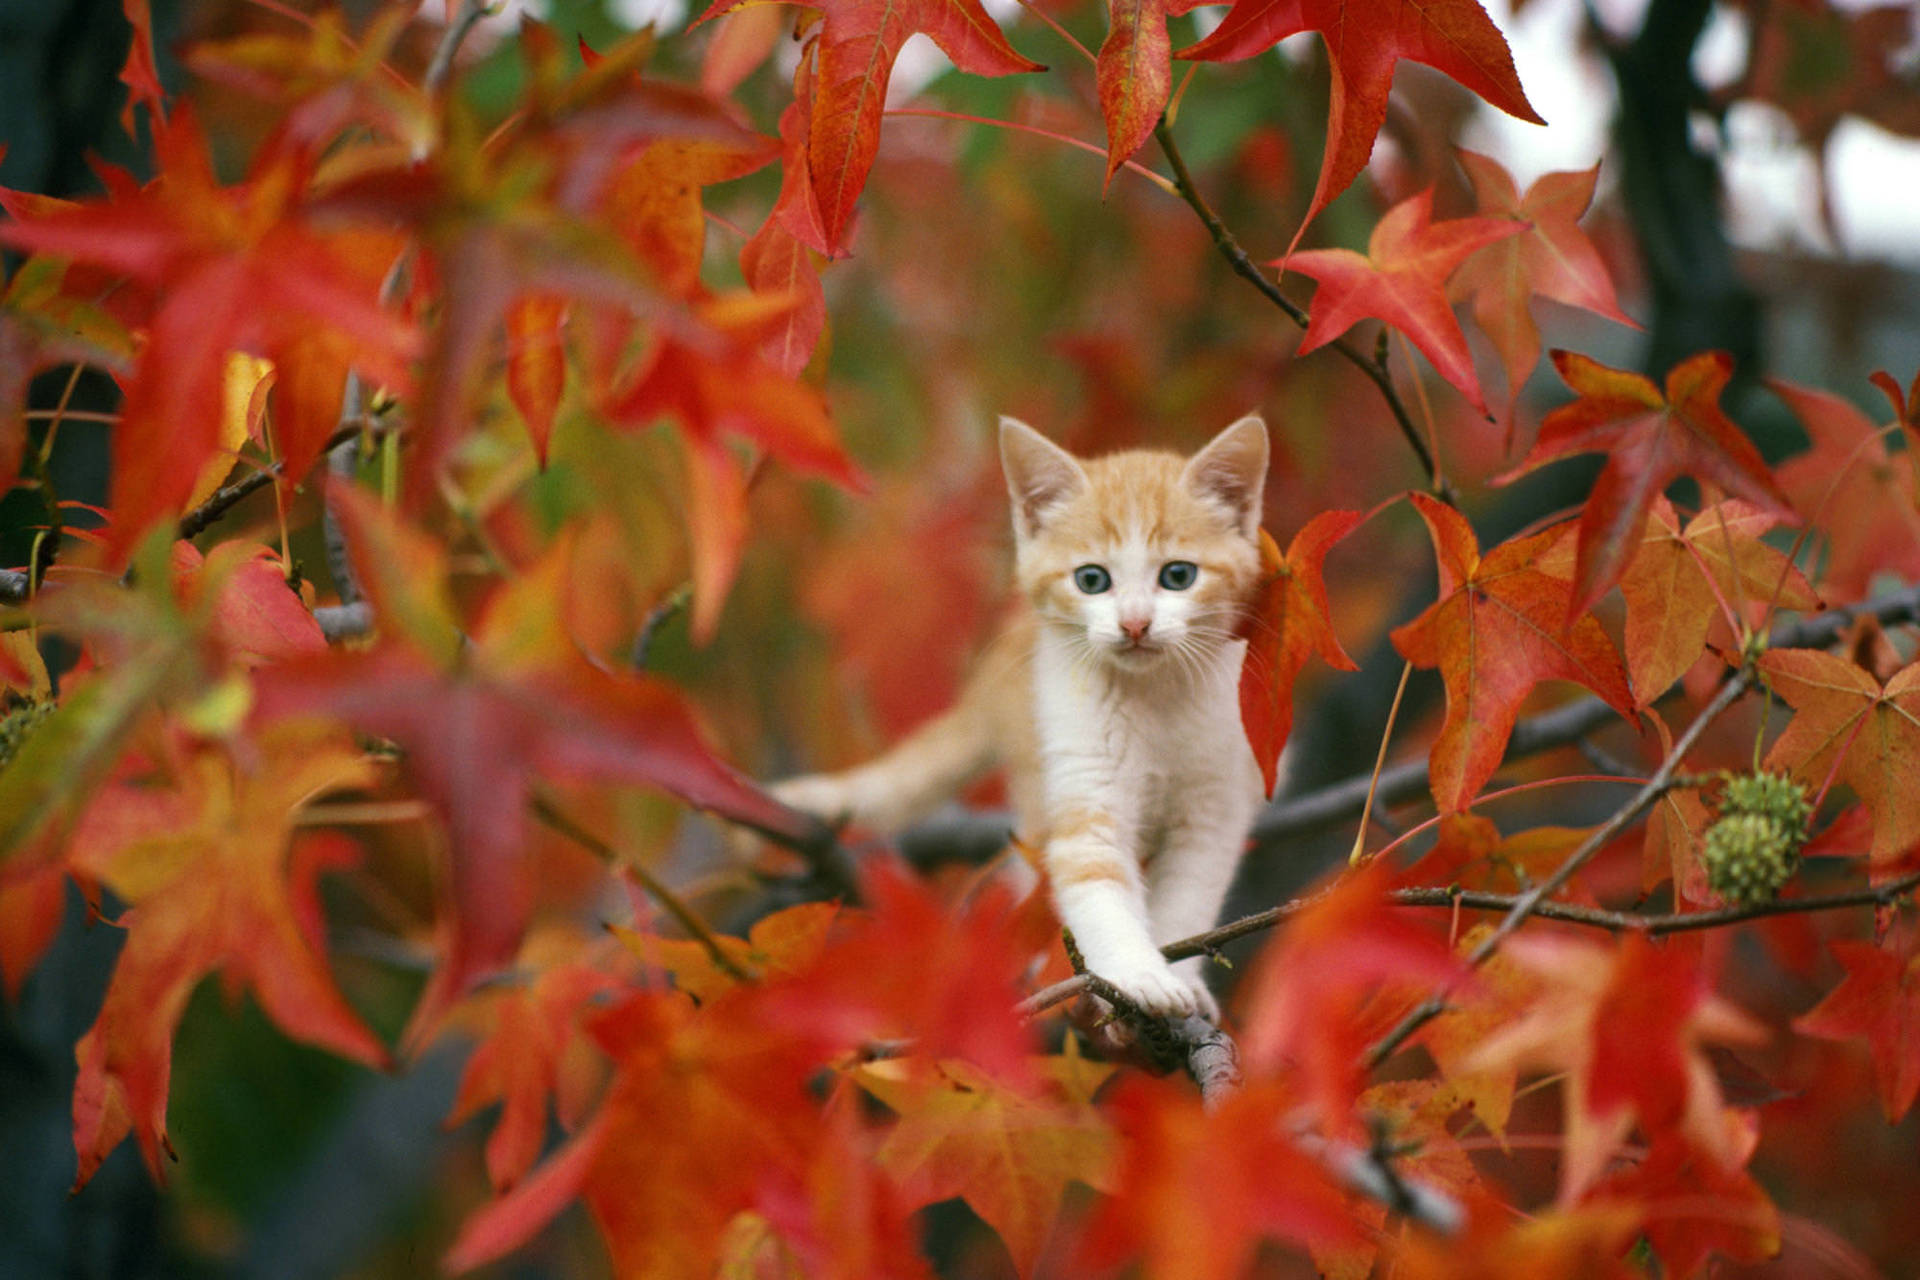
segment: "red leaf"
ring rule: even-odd
[[[1151,134],[1166,107],[1171,93],[1170,43],[1166,29],[1167,16],[1185,13],[1196,6],[1196,0],[1108,0],[1109,32],[1096,57],[1097,90],[1108,137],[1106,182]]]
[[[1447,301],[1446,280],[1476,250],[1524,231],[1524,225],[1508,218],[1470,218],[1431,223],[1431,187],[1391,208],[1372,229],[1367,256],[1343,248],[1297,252],[1272,264],[1294,269],[1319,281],[1306,334],[1297,351],[1302,355],[1328,343],[1365,317],[1376,317],[1397,328],[1425,354],[1436,370],[1484,414],[1486,407],[1464,337]]]
[[[813,252],[772,215],[742,249],[739,263],[745,283],[757,294],[788,299],[792,302],[783,322],[762,340],[757,353],[768,365],[788,377],[799,378],[811,360],[825,330],[827,317],[824,295]]]
[[[1394,66],[1403,57],[1436,68],[1506,113],[1534,123],[1544,123],[1532,109],[1517,78],[1505,40],[1476,0],[1451,0],[1422,4],[1407,0],[1236,0],[1224,20],[1208,37],[1174,55],[1195,60],[1237,61],[1259,54],[1290,35],[1311,29],[1322,33],[1331,63],[1331,99],[1325,159],[1301,231],[1327,203],[1347,188],[1366,165],[1378,131],[1385,120]]]
[[[1430,759],[1431,789],[1443,813],[1465,809],[1499,765],[1523,699],[1543,679],[1564,679],[1588,687],[1631,721],[1633,697],[1611,640],[1593,617],[1581,610],[1569,626],[1571,583],[1543,569],[1540,563],[1564,534],[1563,528],[1502,544],[1482,558],[1470,525],[1458,511],[1417,492],[1411,498],[1427,524],[1439,559],[1440,599],[1420,616],[1392,632],[1393,645],[1415,666],[1439,669],[1446,689],[1446,715]]]
[[[1756,1044],[1766,1039],[1765,1028],[1713,993],[1692,949],[1676,944],[1659,945],[1634,932],[1614,945],[1566,936],[1518,936],[1507,941],[1506,952],[1542,980],[1530,1010],[1490,1034],[1474,1057],[1475,1065],[1533,1067],[1566,1072],[1566,1142],[1561,1174],[1561,1204],[1572,1204],[1603,1175],[1608,1161],[1637,1122],[1645,1133],[1671,1133],[1722,1169],[1737,1169],[1750,1151],[1730,1122],[1706,1049],[1709,1044]]]
[[[1248,1085],[1209,1111],[1191,1091],[1136,1075],[1115,1092],[1110,1107],[1126,1140],[1115,1194],[1100,1205],[1082,1242],[1080,1273],[1137,1259],[1140,1273],[1161,1280],[1212,1280],[1244,1274],[1261,1240],[1275,1238],[1301,1246],[1344,1243],[1356,1237],[1344,1198],[1318,1160],[1300,1149],[1288,1128],[1293,1099],[1273,1082]]]
[[[1516,398],[1540,356],[1540,338],[1530,310],[1533,296],[1546,297],[1639,328],[1618,306],[1613,282],[1598,252],[1577,223],[1591,203],[1599,169],[1545,174],[1520,197],[1511,176],[1496,160],[1462,149],[1457,155],[1472,182],[1480,215],[1510,218],[1522,224],[1524,233],[1488,246],[1472,255],[1453,278],[1454,295],[1471,299],[1474,318],[1502,356],[1510,397]]]
[[[122,0],[123,13],[132,29],[128,52],[119,78],[129,91],[128,100],[121,112],[121,125],[129,136],[138,139],[135,124],[135,107],[143,104],[150,111],[150,121],[157,132],[167,124],[163,91],[158,78],[149,0]]]
[[[1719,407],[1719,397],[1732,375],[1732,357],[1717,351],[1700,353],[1674,366],[1667,374],[1664,394],[1647,377],[1602,365],[1578,353],[1556,350],[1551,354],[1558,372],[1580,398],[1547,414],[1535,447],[1513,476],[1577,453],[1601,452],[1609,455],[1582,513],[1574,593],[1567,604],[1569,619],[1589,609],[1621,576],[1638,547],[1644,522],[1656,496],[1682,475],[1716,486],[1791,524],[1796,518],[1757,450]]]
[[[162,1178],[172,1034],[189,996],[202,977],[218,971],[230,985],[250,987],[268,1016],[291,1035],[369,1065],[384,1065],[386,1052],[340,995],[303,921],[315,918],[314,885],[289,876],[290,819],[301,804],[323,791],[366,785],[371,774],[360,754],[338,739],[284,732],[262,739],[258,766],[251,771],[217,750],[195,751],[159,780],[131,779],[96,796],[71,837],[69,859],[75,873],[110,887],[130,907],[120,921],[129,931],[96,1021],[78,1044],[73,1124],[81,1185],[131,1130],[155,1178]]]
[[[1391,987],[1426,989],[1460,979],[1465,971],[1439,929],[1393,905],[1387,897],[1392,875],[1386,864],[1376,861],[1342,876],[1329,891],[1313,897],[1263,951],[1240,1010],[1242,1056],[1249,1074],[1273,1073],[1288,1063],[1302,1071],[1305,1099],[1319,1111],[1319,1123],[1334,1131],[1355,1123],[1353,1105],[1364,1083],[1363,1053],[1381,1018],[1363,1015],[1369,998]]]
[[[399,743],[407,752],[407,768],[448,826],[451,866],[444,960],[415,1011],[414,1039],[429,1030],[448,1004],[488,970],[511,960],[519,945],[532,899],[524,848],[525,806],[533,779],[544,776],[632,782],[656,786],[690,803],[776,830],[797,830],[794,817],[713,754],[690,708],[674,688],[647,676],[610,673],[589,663],[569,642],[554,598],[563,594],[569,549],[563,542],[540,565],[496,596],[473,633],[471,650],[444,641],[429,646],[390,634],[368,651],[331,653],[265,668],[257,683],[257,715],[265,722],[292,715],[325,715]],[[342,504],[357,523],[354,544],[396,548],[425,544],[423,535],[397,536],[391,518],[363,498]],[[445,637],[446,618],[434,608],[410,604],[418,596],[445,596],[444,580],[373,596],[382,626],[410,619],[382,608],[395,599],[428,619],[428,633]],[[444,565],[425,557],[422,564],[387,566],[391,578],[445,573]]]
[[[220,187],[210,169],[205,141],[191,112],[182,106],[156,140],[162,172],[151,186],[104,201],[56,209],[0,226],[0,238],[16,246],[100,265],[125,275],[158,299],[145,346],[127,383],[121,419],[113,433],[111,553],[122,555],[154,521],[182,505],[202,467],[218,450],[227,353],[244,350],[274,360],[282,388],[314,385],[304,375],[318,357],[336,372],[346,368],[338,352],[351,349],[354,364],[385,385],[405,390],[417,344],[411,324],[377,304],[377,292],[394,250],[388,237],[326,230],[308,221],[299,207],[307,176],[293,155],[268,152],[248,179],[235,187]],[[290,481],[301,479],[337,419],[340,387],[334,386],[327,405],[304,405],[279,441]]]
[[[1920,1094],[1920,958],[1916,958],[1912,929],[1900,929],[1882,945],[1838,939],[1830,945],[1834,957],[1844,968],[1847,976],[1813,1009],[1795,1021],[1794,1027],[1799,1033],[1834,1040],[1866,1040],[1870,1052],[1879,1099],[1889,1123],[1899,1122]]]
[[[1849,603],[1866,597],[1876,573],[1891,573],[1909,581],[1920,577],[1920,514],[1916,514],[1914,472],[1888,452],[1885,433],[1846,398],[1773,378],[1765,384],[1786,402],[1811,440],[1811,450],[1786,460],[1777,468],[1777,481],[1803,519],[1825,536],[1826,552],[1818,581],[1833,603]]]
[[[823,15],[817,42],[817,74],[807,135],[808,179],[820,212],[826,252],[839,253],[878,146],[880,123],[892,67],[909,35],[926,34],[960,69],[983,76],[1045,70],[1017,53],[977,0],[823,0],[806,5]],[[767,0],[714,0],[693,26],[722,15]]]
[[[1309,656],[1315,653],[1336,670],[1358,670],[1333,633],[1323,571],[1324,556],[1364,518],[1358,511],[1335,511],[1318,514],[1297,532],[1284,556],[1264,528],[1260,540],[1264,578],[1239,629],[1247,644],[1239,685],[1239,703],[1244,730],[1261,768],[1266,791],[1270,796],[1276,786],[1278,761],[1291,729],[1293,684]]]

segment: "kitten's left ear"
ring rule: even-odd
[[[1257,415],[1248,415],[1226,428],[1188,461],[1182,475],[1183,484],[1197,496],[1220,503],[1228,509],[1242,534],[1254,538],[1261,523],[1263,493],[1269,457],[1269,439],[1264,421]]]

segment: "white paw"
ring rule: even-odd
[[[1177,1018],[1206,1013],[1210,1009],[1217,1011],[1211,996],[1174,972],[1170,966],[1156,955],[1152,964],[1144,961],[1131,964],[1120,964],[1091,970],[1112,985],[1135,1006],[1144,1012],[1162,1017]]]
[[[770,784],[766,790],[782,802],[793,808],[813,815],[832,826],[844,822],[853,807],[839,781],[830,776],[816,774],[797,777]]]
[[[1208,987],[1204,975],[1205,958],[1195,957],[1176,963],[1172,967],[1175,975],[1190,987],[1198,1006],[1196,1012],[1201,1016],[1218,1025],[1220,1021],[1220,1009],[1217,1001]]]

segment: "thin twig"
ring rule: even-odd
[[[1497,926],[1465,957],[1469,969],[1483,963],[1545,902],[1566,885],[1575,873],[1667,791],[1687,755],[1711,723],[1748,691],[1754,680],[1752,668],[1742,668],[1726,681],[1672,747],[1666,759],[1634,796],[1593,832],[1550,875],[1522,893]],[[1401,1046],[1421,1026],[1445,1010],[1447,990],[1443,988],[1416,1007],[1369,1049],[1363,1060],[1369,1069],[1377,1066]]]
[[[543,795],[536,795],[531,802],[532,810],[542,823],[590,852],[603,861],[627,871],[709,955],[718,969],[741,982],[755,982],[759,976],[729,955],[706,923],[636,859],[627,855],[583,826]]]
[[[455,56],[474,26],[491,11],[492,5],[481,0],[467,0],[443,33],[424,74],[422,88],[429,97],[444,87],[450,75]]]
[[[1203,222],[1215,246],[1232,268],[1303,330],[1310,319],[1307,310],[1290,300],[1250,257],[1225,224],[1201,196],[1164,116],[1155,126],[1155,134],[1172,168],[1177,192]],[[1384,353],[1369,356],[1344,336],[1329,345],[1374,383],[1401,432],[1426,473],[1432,493],[1452,506],[1455,497],[1439,470],[1438,463],[1419,432],[1395,386]]]

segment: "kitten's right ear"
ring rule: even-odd
[[[1049,512],[1079,492],[1087,483],[1084,470],[1073,456],[1024,423],[1007,415],[1000,418],[1000,448],[1017,530],[1022,537],[1032,536],[1039,530]]]

